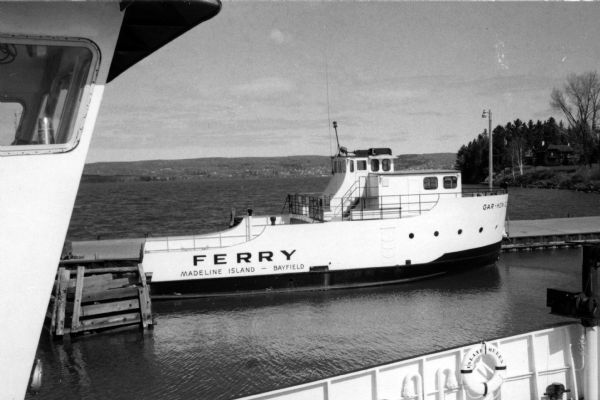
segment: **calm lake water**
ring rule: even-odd
[[[360,289],[288,294],[257,295],[240,298],[201,299],[178,302],[154,302],[153,309],[157,323],[153,330],[144,334],[134,331],[96,335],[63,343],[53,343],[43,335],[37,352],[44,364],[44,385],[42,391],[27,399],[228,399],[318,379],[445,348],[544,327],[565,320],[548,314],[545,304],[546,287],[578,290],[581,255],[578,249],[503,254],[497,264],[462,273],[406,284]],[[240,210],[253,207],[258,214],[280,212],[287,192],[319,191],[326,185],[327,178],[212,182],[161,182],[114,184],[86,184],[81,187],[69,232],[70,239],[87,239],[95,237],[138,237],[150,232],[156,235],[208,231],[222,228],[228,221],[231,205]],[[524,189],[511,189],[509,215],[511,219],[600,215],[600,196],[573,192]]]
[[[154,236],[208,232],[223,229],[229,222],[231,207],[236,208],[238,214],[244,214],[249,207],[257,214],[281,213],[287,193],[321,192],[325,187],[330,177],[312,177],[308,178],[280,178],[266,179],[146,182],[104,183],[85,183],[80,186],[68,234],[68,239],[75,240],[100,238],[141,237],[148,233]],[[577,216],[600,215],[600,198],[599,194],[559,190],[509,188],[509,201],[508,216],[510,220],[571,217]]]

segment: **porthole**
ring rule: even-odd
[[[459,229],[457,233],[459,234],[457,235],[461,235],[462,233],[462,229]]]
[[[480,227],[479,229],[479,233],[482,233],[483,229],[483,227]]]
[[[439,232],[437,231],[435,231],[434,234],[435,237],[439,236]]]
[[[410,239],[413,239],[414,238],[414,234],[412,233],[410,233],[409,236]]]

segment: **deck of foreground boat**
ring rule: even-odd
[[[504,251],[512,250],[566,246],[573,242],[584,241],[600,241],[600,216],[581,217],[508,221],[506,227],[506,231],[509,236],[502,245]],[[112,239],[80,241],[72,241],[72,253],[76,258],[67,262],[71,263],[113,261],[125,260],[132,261],[140,259],[140,250],[145,238],[125,238],[121,239]]]

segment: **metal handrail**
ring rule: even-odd
[[[344,209],[345,205],[354,203],[351,208],[341,213],[342,220],[362,219],[366,216],[370,218],[378,211],[381,219],[393,214],[398,218],[402,218],[403,214],[412,216],[421,214],[432,210],[442,197],[469,197],[492,196],[506,194],[508,190],[501,188],[477,188],[473,189],[464,189],[460,192],[444,193],[420,193],[399,195],[347,197],[340,200],[340,204],[333,210],[334,215],[340,208]],[[290,214],[303,215],[319,221],[324,221],[324,206],[330,206],[331,195],[296,194],[288,195],[287,202]],[[367,203],[376,205],[376,207],[366,207]],[[396,202],[385,201],[390,199],[397,199]],[[353,193],[356,189],[356,182],[353,186]],[[319,201],[325,197],[327,201]],[[364,189],[370,189],[365,185]],[[419,200],[413,200],[416,196]]]
[[[367,189],[370,187],[366,183],[368,178],[364,176],[359,176],[357,180],[355,181],[341,198],[340,204],[335,207],[332,211],[333,215],[337,215],[339,210],[342,215],[344,212],[345,206],[345,202],[349,201],[350,205],[358,196],[352,196],[357,190],[361,193],[361,179],[366,184],[362,186],[363,189]]]
[[[260,232],[254,233],[253,232],[249,239],[246,234],[241,235],[225,234],[221,232],[217,235],[206,236],[202,235],[202,236],[193,235],[189,236],[171,237],[168,236],[160,238],[147,238],[145,243],[152,242],[163,242],[167,245],[163,248],[157,249],[147,249],[148,246],[144,246],[144,252],[147,253],[168,251],[175,250],[194,250],[214,248],[223,248],[250,241],[261,235],[265,230],[267,225],[253,225],[254,228],[261,228]],[[178,242],[185,242],[187,241],[191,241],[192,246],[185,246],[177,247],[173,245]],[[223,241],[235,240],[233,239],[238,239],[240,240],[233,243],[224,245]],[[218,245],[210,245],[210,241],[218,241]]]

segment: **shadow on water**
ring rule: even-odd
[[[288,307],[301,304],[315,306],[326,306],[332,302],[354,302],[359,303],[377,301],[390,296],[399,296],[405,298],[417,296],[425,291],[432,293],[437,293],[457,296],[466,293],[479,293],[497,290],[501,287],[500,277],[496,264],[448,274],[433,278],[404,283],[361,288],[270,293],[266,292],[240,296],[225,296],[180,300],[157,301],[153,303],[153,311],[159,316],[163,314],[176,315],[180,314],[187,315],[200,314],[216,312],[242,312],[250,310],[254,311],[262,307]]]

